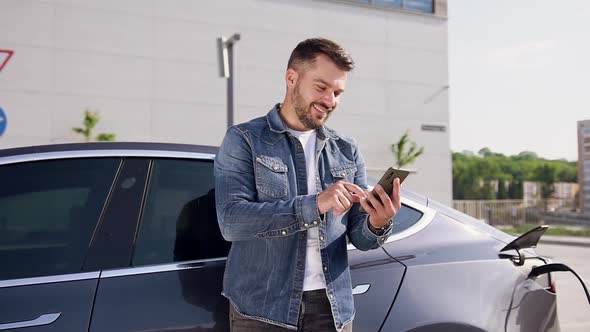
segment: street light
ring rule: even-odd
[[[219,70],[220,77],[227,78],[227,124],[228,128],[233,125],[233,116],[234,112],[233,107],[233,78],[234,74],[233,65],[233,47],[236,42],[240,40],[240,34],[235,33],[231,37],[227,38],[223,36],[217,39],[218,48]]]

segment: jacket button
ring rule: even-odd
[[[309,226],[308,223],[304,223],[304,227],[308,227]]]
[[[283,230],[281,233],[282,235],[286,235],[287,233],[287,232]]]
[[[320,240],[323,241],[324,239],[324,237],[322,236],[320,236]]]
[[[324,271],[327,271],[328,270],[327,266],[324,266]]]
[[[313,223],[315,225],[317,225],[317,220],[314,220]]]

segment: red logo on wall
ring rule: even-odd
[[[4,50],[0,49],[0,73],[4,67],[7,63],[13,54],[14,52],[11,50]]]

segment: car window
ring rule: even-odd
[[[396,234],[401,232],[409,228],[418,222],[422,218],[423,213],[415,209],[404,204],[402,204],[401,208],[394,217],[392,227],[392,234]]]
[[[400,233],[414,225],[422,218],[423,213],[415,209],[404,204],[402,204],[400,210],[396,214],[393,219],[392,227],[392,231],[391,235],[394,235]],[[351,243],[347,236],[347,244]]]
[[[42,161],[4,165],[0,165],[0,261],[4,267],[0,271],[0,280],[80,272],[90,240],[119,165],[119,159],[101,158],[103,159],[77,159]]]
[[[133,266],[167,263],[181,261],[223,257],[227,256],[231,244],[222,238],[217,221],[215,206],[215,200],[213,166],[213,160],[191,160],[155,159],[153,163],[145,205],[141,221],[132,262]]]

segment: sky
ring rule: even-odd
[[[578,159],[577,135],[577,121],[590,120],[590,0],[448,0],[449,77],[450,93],[450,131],[452,152],[460,152],[466,150],[476,152],[485,146],[496,152],[511,156],[523,151],[533,151],[540,157],[550,159],[565,159],[573,161]]]

